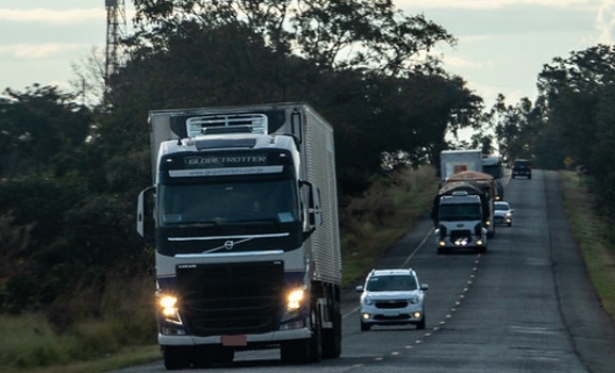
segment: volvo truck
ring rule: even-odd
[[[138,199],[137,230],[155,248],[156,276],[155,288],[159,342],[167,370],[232,363],[236,351],[278,347],[283,363],[310,363],[325,358],[338,358],[341,353],[341,327],[340,292],[342,276],[335,163],[335,150],[332,126],[306,102],[285,102],[269,104],[149,111],[149,124],[151,151],[152,185],[141,192]]]

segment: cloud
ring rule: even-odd
[[[66,24],[85,23],[93,21],[97,22],[106,19],[106,10],[101,6],[101,8],[58,10],[54,10],[41,8],[22,10],[4,8],[0,8],[0,21],[7,21],[25,23],[42,23],[55,25],[60,24]]]
[[[466,69],[479,69],[484,67],[483,63],[473,61],[460,57],[450,56],[446,56],[442,59],[445,65],[454,69],[459,69],[457,68]]]
[[[615,0],[603,0],[602,4],[598,12],[596,20],[596,27],[599,32],[598,42],[604,44],[612,44],[615,39]]]
[[[596,0],[436,0],[394,0],[397,9],[406,8],[410,8],[414,9],[419,8],[446,8],[469,9],[483,10],[500,9],[512,6],[536,6],[564,8],[576,6],[590,6],[596,3]]]
[[[84,45],[78,44],[49,43],[45,44],[40,44],[36,45],[28,44],[0,45],[0,55],[7,54],[13,58],[22,59],[42,59],[61,55],[68,51],[80,50],[84,48]]]

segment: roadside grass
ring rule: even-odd
[[[104,314],[96,319],[88,319],[75,324],[62,333],[57,333],[43,314],[26,314],[18,316],[0,315],[0,371],[20,373],[100,373],[157,360],[162,357],[155,340],[156,329],[153,313],[153,279],[145,277],[128,284],[118,281],[110,284],[102,298]],[[437,189],[438,181],[432,168],[426,167],[418,170],[397,172],[388,179],[378,180],[365,195],[352,201],[340,212],[343,268],[343,283],[346,287],[363,278],[376,260],[411,228],[418,217],[427,212]],[[565,199],[565,207],[575,238],[581,247],[589,274],[605,309],[615,318],[615,251],[609,239],[613,237],[608,219],[594,215],[592,198],[573,172],[560,172]],[[67,304],[68,308],[79,307],[79,294]]]
[[[343,286],[348,286],[359,279],[363,278],[377,259],[409,230],[420,215],[426,213],[431,205],[433,197],[437,193],[439,180],[436,176],[435,171],[432,167],[423,167],[416,170],[403,170],[396,172],[388,178],[376,181],[370,189],[360,198],[353,199],[340,213],[343,274]]]
[[[614,236],[611,228],[615,222],[611,217],[598,215],[595,211],[595,199],[588,191],[586,180],[580,180],[576,173],[572,171],[560,171],[560,177],[562,183],[565,201],[564,206],[572,231],[573,236],[577,242],[582,253],[589,276],[604,309],[615,319],[615,246],[613,240]]]

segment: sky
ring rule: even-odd
[[[499,93],[503,94],[510,105],[525,97],[535,99],[537,77],[544,65],[551,63],[555,57],[568,58],[573,51],[581,51],[601,43],[610,45],[615,39],[615,0],[393,0],[396,7],[407,15],[421,15],[443,27],[458,40],[456,46],[438,45],[435,51],[442,59],[447,71],[464,79],[470,89],[485,100],[485,104],[490,107]],[[94,49],[103,54],[106,38],[106,21],[105,0],[0,0],[0,93],[6,89],[22,91],[36,83],[43,85],[53,85],[69,90],[69,82],[78,80],[73,66],[82,66]],[[128,28],[131,24],[132,0],[125,0]]]

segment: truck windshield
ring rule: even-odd
[[[463,204],[445,204],[440,206],[439,217],[441,221],[474,220],[481,220],[481,208],[479,204],[472,204],[467,203]]]
[[[219,225],[245,222],[256,223],[287,223],[299,221],[298,210],[297,185],[292,179],[279,180],[256,181],[246,182],[225,182],[201,184],[160,185],[158,193],[159,202],[159,225],[164,226],[195,223]]]

